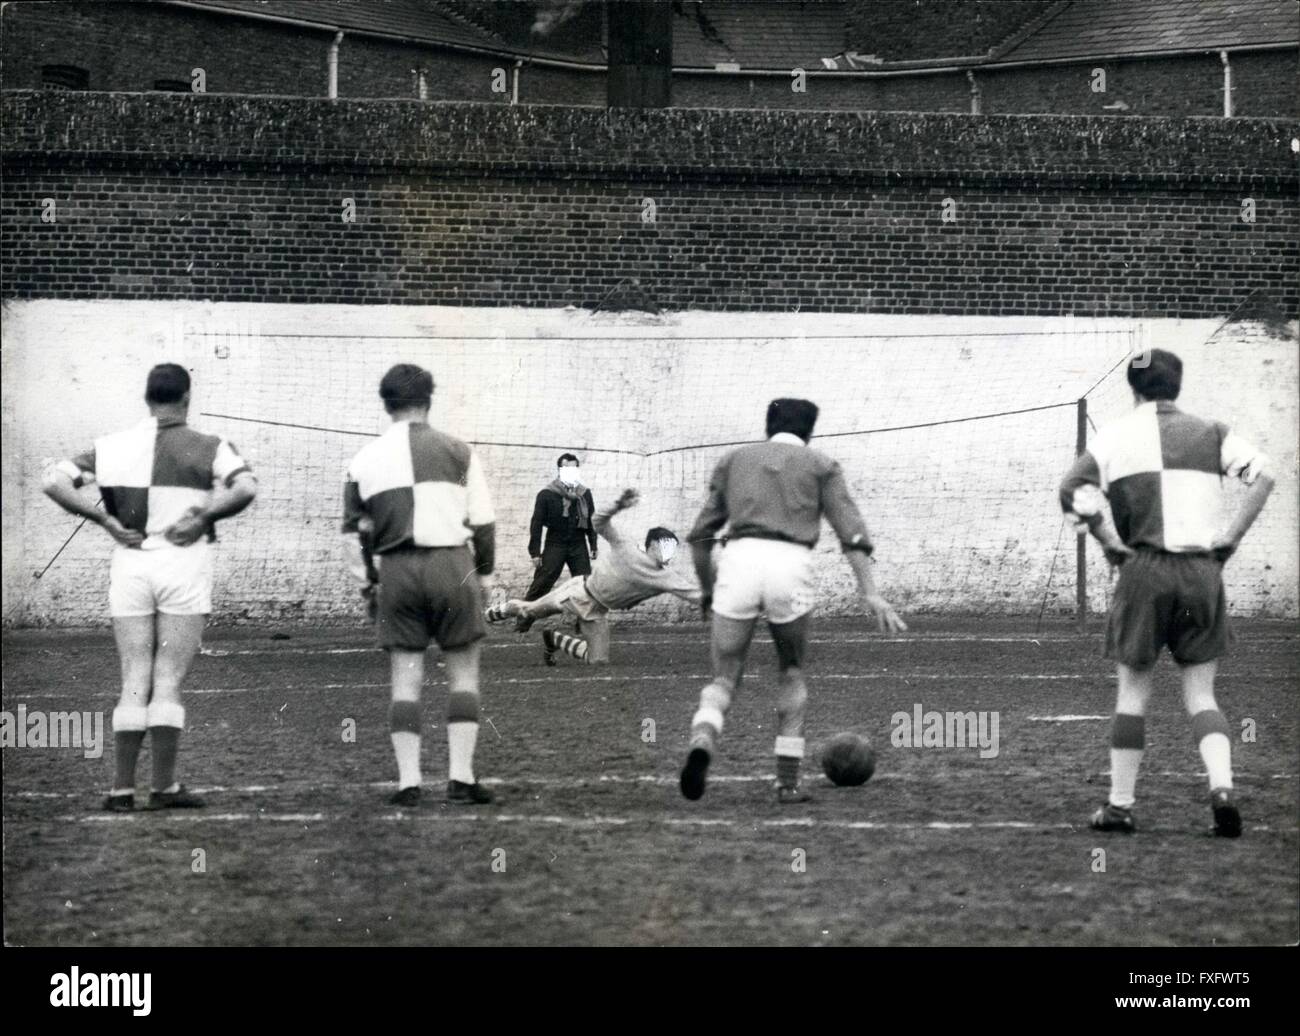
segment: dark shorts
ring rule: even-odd
[[[376,627],[380,645],[386,649],[396,648],[423,652],[433,640],[445,651],[467,646],[485,636],[479,581],[469,547],[452,548],[401,548],[379,557],[380,578]]]
[[[1178,664],[1197,664],[1214,660],[1226,652],[1230,638],[1221,565],[1210,556],[1147,551],[1140,551],[1122,565],[1107,623],[1105,656],[1136,669],[1147,669],[1155,663],[1163,646],[1167,646]]]

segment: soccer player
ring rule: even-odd
[[[1165,646],[1180,668],[1183,699],[1208,776],[1215,835],[1239,837],[1242,823],[1232,792],[1231,729],[1214,698],[1215,661],[1227,651],[1229,632],[1221,568],[1260,513],[1274,485],[1264,456],[1223,424],[1183,413],[1175,405],[1182,383],[1182,363],[1175,354],[1157,348],[1130,361],[1126,375],[1136,404],[1133,412],[1102,429],[1087,450],[1080,454],[1059,488],[1062,509],[1099,539],[1110,562],[1121,567],[1108,619],[1104,654],[1118,664],[1118,694],[1111,741],[1111,788],[1108,801],[1091,818],[1093,829],[1132,833],[1136,783],[1145,743],[1145,712],[1152,689],[1154,665]],[[1234,520],[1223,532],[1215,532],[1224,474],[1251,486]]]
[[[116,813],[134,810],[137,759],[147,732],[151,739],[152,778],[148,809],[203,807],[203,800],[176,780],[176,763],[185,714],[180,688],[199,646],[207,614],[211,611],[214,552],[213,522],[239,513],[254,500],[258,486],[248,466],[229,442],[219,436],[203,434],[187,426],[191,381],[186,369],[166,362],[148,372],[144,398],[151,415],[132,428],[97,439],[91,450],[56,464],[46,473],[43,491],[63,509],[101,526],[116,542],[110,568],[109,607],[121,668],[122,691],[112,716],[116,777],[103,808]],[[104,510],[87,503],[76,490],[97,481]]]
[[[576,576],[536,601],[513,599],[486,609],[485,618],[496,623],[515,616],[517,629],[524,633],[537,619],[562,613],[573,616],[589,637],[575,636],[549,630],[542,632],[545,664],[555,666],[555,654],[561,651],[581,661],[592,663],[608,662],[608,612],[629,609],[655,596],[668,592],[693,603],[701,600],[701,589],[690,577],[671,566],[679,540],[670,528],[654,527],[646,535],[643,550],[619,528],[613,517],[638,503],[639,497],[636,489],[626,489],[613,504],[594,513],[593,528],[609,543],[610,551],[599,558],[589,576]]]
[[[870,567],[873,547],[860,512],[850,496],[839,463],[808,446],[819,411],[809,400],[784,398],[771,401],[766,420],[767,441],[739,448],[722,458],[711,479],[708,498],[689,537],[703,593],[702,606],[706,616],[712,611],[713,679],[703,690],[692,723],[689,753],[680,780],[683,796],[694,801],[704,794],[707,773],[728,707],[737,689],[758,615],[765,613],[775,646],[780,672],[776,741],[777,797],[780,803],[805,802],[810,797],[799,788],[799,770],[805,747],[804,724],[807,692],[802,668],[814,601],[811,577],[812,548],[818,540],[822,516],[828,520],[855,575],[866,607],[876,615],[882,633],[907,629],[890,604],[877,593]],[[714,577],[712,550],[716,534],[729,522],[729,528]]]
[[[485,635],[481,612],[481,589],[491,584],[495,558],[495,520],[486,480],[478,458],[467,444],[429,426],[428,419],[434,385],[432,374],[414,364],[397,364],[381,378],[379,393],[393,426],[357,453],[348,470],[344,492],[343,531],[349,548],[351,572],[369,592],[368,560],[372,553],[377,564],[376,624],[379,643],[389,653],[392,687],[390,730],[399,773],[398,789],[389,802],[399,806],[416,806],[421,798],[421,694],[425,670],[425,652],[432,639],[442,649],[450,686],[447,710],[449,758],[447,801],[459,804],[489,804],[494,796],[475,779],[473,765],[479,722],[480,639]]]
[[[592,520],[595,507],[591,492],[581,482],[579,459],[574,454],[565,452],[557,460],[557,477],[538,493],[531,522],[528,549],[536,573],[524,599],[532,602],[550,592],[567,564],[571,578],[591,574],[591,562],[597,559],[597,535]]]

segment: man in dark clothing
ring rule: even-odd
[[[567,452],[557,460],[557,477],[538,493],[530,526],[529,553],[533,560],[535,575],[524,599],[530,601],[540,598],[551,590],[567,564],[571,577],[591,574],[591,561],[597,558],[597,535],[592,522],[595,507],[591,491],[581,484],[578,457]],[[544,548],[542,544],[543,528],[546,532]]]

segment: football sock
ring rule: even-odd
[[[146,711],[151,744],[152,764],[152,789],[157,792],[173,790],[179,743],[184,723],[184,708],[177,702],[150,702]]]
[[[1112,732],[1111,765],[1111,789],[1109,801],[1114,806],[1127,809],[1132,807],[1135,801],[1135,790],[1139,768],[1144,752],[1145,721],[1143,716],[1127,714],[1116,712]]]
[[[118,795],[133,793],[138,758],[147,729],[147,710],[145,706],[119,705],[114,708],[112,719],[114,739],[115,783],[112,793]]]
[[[476,693],[460,691],[449,694],[448,716],[449,779],[467,784],[475,784],[473,762],[479,723],[479,698]]]
[[[1217,708],[1199,712],[1192,717],[1193,736],[1197,741],[1199,751],[1207,770],[1210,790],[1231,789],[1233,785],[1231,754],[1230,729],[1226,718]]]
[[[692,747],[702,747],[712,751],[716,740],[722,732],[724,723],[724,713],[730,702],[730,689],[722,682],[716,679],[701,691],[700,705],[692,719],[690,743]]]
[[[556,650],[562,651],[579,660],[585,660],[588,652],[588,643],[585,639],[561,632],[554,632],[552,638],[552,642]]]
[[[779,736],[775,740],[777,779],[779,786],[787,788],[793,788],[798,786],[800,765],[805,751],[805,739],[801,737]]]
[[[390,733],[399,772],[399,789],[421,786],[422,781],[420,766],[421,728],[421,710],[418,701],[393,701],[390,706]]]

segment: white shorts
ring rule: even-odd
[[[186,547],[169,546],[161,549],[145,550],[119,547],[114,550],[110,571],[109,610],[112,617],[144,617],[159,613],[175,615],[203,615],[211,613],[214,551],[205,540]]]
[[[576,576],[569,579],[545,598],[565,613],[587,622],[595,621],[608,614],[607,609],[592,598],[585,589],[585,576]]]
[[[713,599],[713,611],[723,617],[743,621],[754,619],[764,613],[771,624],[782,625],[794,621],[812,610],[815,603],[811,574],[812,548],[789,542],[748,537],[729,541],[720,553]]]

